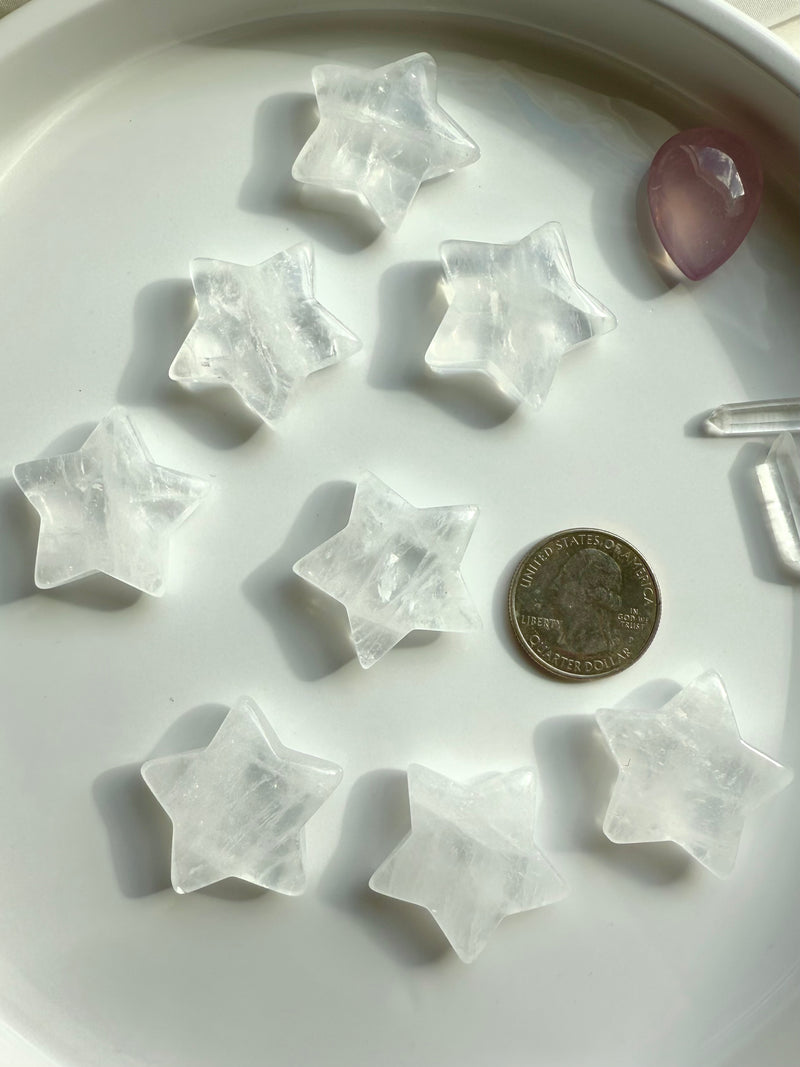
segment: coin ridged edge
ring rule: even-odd
[[[526,662],[531,663],[542,676],[562,681],[580,683],[614,676],[638,662],[651,646],[660,626],[663,604],[661,589],[653,569],[640,551],[626,538],[607,530],[597,527],[573,527],[557,531],[531,544],[522,554],[510,578],[507,599],[507,619],[517,647],[524,657]],[[517,580],[528,558],[539,549],[557,538],[579,534],[588,531],[612,538],[623,544],[641,559],[651,578],[655,595],[655,616],[650,634],[633,662],[623,663],[601,674],[575,674],[551,665],[545,665],[527,645],[519,630],[514,611],[514,599]]]

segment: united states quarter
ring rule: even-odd
[[[615,534],[596,529],[581,528],[562,531],[537,543],[523,556],[511,580],[508,599],[509,617],[515,636],[530,659],[549,675],[565,680],[585,680],[611,675],[627,668],[642,656],[655,636],[661,613],[661,597],[658,584],[648,563],[630,543]]]

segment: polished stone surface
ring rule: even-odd
[[[774,442],[764,463],[756,469],[763,496],[767,519],[780,559],[793,574],[800,577],[800,452],[791,434],[783,433]]]
[[[704,430],[710,436],[766,436],[784,433],[800,433],[800,398],[778,398],[774,399],[724,404],[710,411],[704,422]]]
[[[564,898],[567,886],[534,842],[535,774],[531,767],[507,773],[488,773],[461,784],[418,764],[408,768],[411,831],[370,878],[370,887],[377,892],[427,908],[463,962],[471,962],[481,953],[499,922],[508,915],[535,909]]]
[[[125,410],[115,407],[95,428],[78,451],[17,464],[13,471],[17,483],[39,513],[41,522],[35,568],[35,584],[40,588],[51,588],[100,572],[157,597],[164,593],[169,537],[196,507],[209,488],[204,480],[155,464]]]
[[[374,475],[367,472],[357,484],[348,526],[294,564],[295,573],[345,605],[359,662],[368,669],[413,629],[466,632],[480,628],[480,620],[458,569],[478,518],[478,508],[469,506],[415,508]]]
[[[292,173],[296,180],[357,195],[392,232],[399,228],[422,182],[439,177],[477,161],[480,154],[478,147],[437,102],[437,65],[428,53],[419,53],[373,70],[328,64],[315,67],[312,74],[320,118],[319,125],[294,162]]]
[[[202,750],[151,760],[143,765],[141,775],[173,823],[171,879],[177,893],[188,893],[231,876],[288,895],[297,895],[305,891],[305,825],[339,784],[343,773],[339,765],[284,747],[252,698],[242,697],[233,705],[210,744]]]
[[[667,253],[679,269],[691,280],[700,280],[719,268],[736,250],[747,235],[759,210],[763,188],[762,168],[757,153],[741,138],[732,132],[704,126],[679,132],[662,145],[654,157],[648,176],[648,199],[654,226]]]
[[[426,365],[436,373],[482,372],[492,378],[498,388],[516,402],[526,400],[536,409],[545,401],[562,356],[579,344],[616,328],[615,316],[577,283],[563,228],[556,222],[549,222],[514,244],[493,244],[464,241],[446,241],[441,248],[449,307],[425,355]]]
[[[747,816],[790,783],[794,773],[742,741],[722,678],[710,670],[691,682],[659,710],[600,709],[596,719],[620,771],[602,827],[609,840],[618,843],[673,841],[720,878],[732,873]]]
[[[311,243],[301,242],[253,267],[209,259],[195,259],[190,266],[199,316],[169,369],[171,379],[186,384],[228,385],[236,391],[248,407],[266,422],[278,421],[297,385],[313,372],[343,360],[361,348],[361,341],[314,298],[314,263]]]

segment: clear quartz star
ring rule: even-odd
[[[100,572],[157,597],[164,593],[169,538],[203,498],[209,488],[204,480],[155,464],[124,409],[114,408],[95,428],[78,451],[17,464],[13,471],[16,482],[39,513],[41,522],[35,568],[35,583],[39,588],[48,589]]]
[[[314,298],[312,246],[304,241],[253,267],[209,259],[194,259],[191,269],[199,316],[169,369],[171,379],[184,383],[223,384],[232,387],[256,414],[268,423],[281,418],[292,390],[310,373],[343,360],[361,348],[361,341]]]
[[[374,70],[322,64],[311,71],[321,121],[293,164],[292,175],[297,181],[357,194],[390,230],[397,231],[422,181],[445,175],[478,160],[480,152],[477,146],[436,102],[437,65],[431,56],[421,52]]]
[[[411,831],[375,872],[368,883],[374,891],[424,907],[430,912],[463,962],[472,962],[485,947],[492,932],[505,916],[552,904],[566,895],[566,884],[534,843],[535,779],[533,768],[524,768],[508,773],[490,773],[461,784],[422,766],[410,765],[408,772]]]
[[[295,573],[345,605],[360,666],[369,668],[413,629],[462,632],[480,629],[481,623],[458,569],[477,520],[478,508],[470,506],[415,508],[374,475],[368,473],[358,482],[348,526],[294,564]]]
[[[608,839],[617,843],[673,841],[720,878],[728,876],[733,869],[746,816],[790,783],[794,773],[745,743],[741,738],[722,678],[712,670],[697,678],[657,711],[601,709],[596,718],[620,771],[602,827]]]
[[[485,374],[515,402],[528,401],[534,409],[540,407],[548,394],[561,357],[575,346],[615,328],[617,320],[608,309],[577,284],[564,232],[559,222],[549,222],[514,244],[493,244],[464,241],[445,241],[440,248],[449,306],[424,358],[430,370],[440,374],[479,372]]]
[[[343,771],[337,764],[283,747],[255,701],[244,696],[235,703],[207,748],[149,761],[142,766],[141,775],[173,823],[172,884],[177,893],[188,893],[231,876],[290,896],[305,891],[305,825],[339,784]]]

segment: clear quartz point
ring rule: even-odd
[[[781,560],[795,575],[800,576],[800,454],[793,438],[789,433],[783,433],[774,442],[764,462],[757,467],[757,474],[764,500],[768,522]]]
[[[711,436],[753,436],[770,435],[788,432],[800,432],[800,398],[783,398],[721,405],[710,412],[704,423],[704,431]]]

